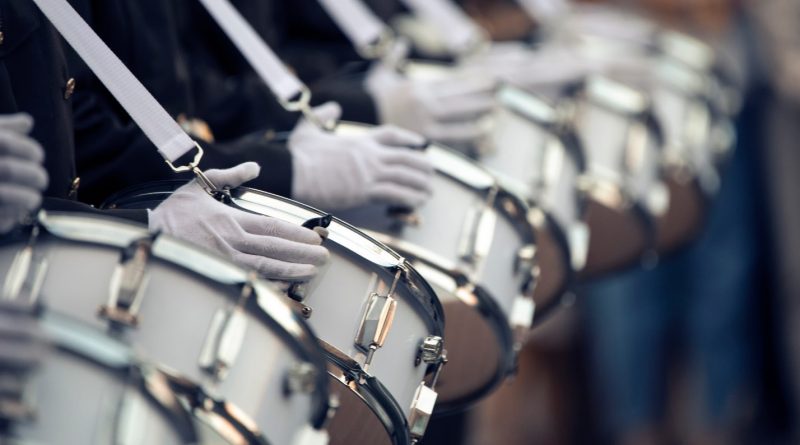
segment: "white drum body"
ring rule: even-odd
[[[308,320],[328,351],[341,361],[350,363],[350,371],[375,377],[392,397],[391,403],[399,407],[408,424],[384,425],[395,434],[406,428],[410,430],[412,437],[421,435],[427,422],[426,414],[419,411],[421,397],[434,391],[424,383],[427,376],[439,363],[420,361],[421,345],[428,339],[441,339],[444,334],[444,317],[438,297],[411,265],[395,253],[338,219],[332,219],[327,227],[328,235],[324,244],[334,257],[321,273],[294,298],[301,298],[306,312],[311,311]],[[241,188],[233,191],[233,203],[247,210],[300,225],[324,215],[319,211],[287,199],[250,189]],[[347,372],[336,376],[349,384]],[[334,443],[341,443],[337,437],[332,437]],[[372,317],[378,313],[383,313],[387,316]],[[387,410],[388,406],[373,408]]]
[[[328,411],[321,351],[310,332],[271,286],[230,263],[166,236],[152,237],[145,228],[117,220],[93,216],[53,213],[40,217],[39,235],[0,246],[0,270],[5,271],[6,283],[34,278],[40,300],[51,310],[81,320],[89,326],[107,331],[131,344],[149,360],[177,371],[185,378],[246,414],[242,421],[254,438],[263,433],[270,442],[291,444],[313,426],[320,426]],[[27,273],[20,274],[20,252],[27,252],[26,245],[32,246],[33,265]],[[287,391],[287,383],[296,382],[300,389]]]
[[[480,162],[501,180],[503,185],[529,197],[533,204],[553,217],[567,242],[571,270],[580,270],[585,263],[589,240],[588,228],[583,220],[584,204],[582,195],[577,187],[582,171],[584,159],[578,144],[573,143],[574,136],[565,132],[559,121],[558,110],[542,98],[513,86],[505,85],[498,92],[493,117],[493,130],[490,135],[490,148],[481,157]]]
[[[377,205],[341,212],[340,216],[407,257],[436,290],[444,306],[448,321],[446,345],[450,354],[450,365],[442,374],[440,390],[440,410],[445,411],[460,409],[482,397],[503,380],[513,367],[515,342],[519,342],[544,307],[538,308],[533,298],[537,272],[534,228],[529,220],[529,208],[525,201],[501,186],[495,177],[471,160],[449,149],[431,143],[425,151],[436,170],[431,186],[433,193],[429,200],[411,214]],[[363,132],[366,126],[352,123],[340,123],[337,131],[345,134]],[[512,330],[517,332],[516,341],[511,334]]]
[[[728,118],[718,116],[708,98],[710,80],[704,76],[673,62],[663,60],[654,62],[654,81],[649,85],[653,103],[653,108],[664,130],[665,140],[665,158],[668,165],[679,170],[684,170],[689,176],[696,177],[702,189],[708,196],[714,194],[718,188],[720,179],[717,169],[718,162],[733,147],[734,131]]]
[[[431,187],[433,191],[431,198],[411,215],[396,218],[389,214],[385,206],[372,206],[340,213],[344,219],[359,227],[381,234],[377,237],[402,251],[424,252],[453,269],[461,270],[472,282],[486,288],[511,320],[514,306],[520,298],[529,298],[534,265],[531,260],[522,260],[534,246],[534,230],[527,218],[529,208],[518,196],[503,188],[490,173],[466,157],[439,145],[430,144],[425,151],[436,170]],[[342,123],[337,131],[356,132],[366,127],[350,123]]]
[[[669,192],[661,180],[661,142],[656,124],[649,115],[647,96],[622,84],[600,77],[589,77],[570,100],[573,108],[572,119],[584,149],[587,171],[583,186],[592,193],[601,197],[600,202],[616,203],[616,207],[635,205],[641,206],[653,220],[665,213],[669,205]]]
[[[427,362],[420,359],[422,345],[428,340],[441,346],[444,329],[444,316],[437,296],[417,272],[400,256],[343,222],[312,208],[279,196],[246,188],[230,190],[230,204],[244,210],[301,225],[313,220],[326,227],[327,237],[324,245],[331,251],[332,259],[311,283],[289,286],[287,293],[293,300],[286,298],[304,314],[327,353],[329,375],[334,381],[333,388],[344,400],[329,428],[332,444],[359,442],[404,444],[423,433],[435,398],[435,392],[425,383],[426,377],[442,364],[438,355]],[[125,208],[151,208],[168,197],[181,183],[168,182],[133,189],[112,200],[114,206]]]
[[[175,445],[197,442],[196,432],[189,413],[177,402],[178,397],[167,384],[168,377],[153,367],[139,363],[129,347],[98,332],[62,317],[46,316],[40,323],[52,345],[45,350],[43,362],[26,381],[23,389],[29,397],[27,401],[34,417],[26,421],[15,422],[11,428],[12,436],[11,443],[72,444],[100,444],[121,443],[133,445],[166,444]]]

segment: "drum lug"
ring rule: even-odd
[[[226,376],[228,370],[235,361],[241,348],[245,333],[247,324],[245,315],[239,307],[225,309],[221,309],[217,311],[212,319],[211,325],[204,344],[199,361],[200,367],[216,379],[223,380]]]
[[[48,263],[47,259],[36,254],[34,247],[40,230],[38,225],[34,225],[29,242],[24,248],[17,252],[6,276],[2,291],[2,299],[19,301],[24,299],[32,307],[37,305],[42,287],[48,268]]]
[[[133,241],[129,246],[122,251],[120,262],[114,270],[110,283],[109,298],[107,304],[99,308],[97,315],[113,323],[130,327],[135,327],[139,325],[138,313],[149,278],[147,267],[152,251],[153,244],[160,234],[156,233],[149,237]]]
[[[300,362],[294,364],[287,372],[284,379],[284,395],[287,397],[295,393],[310,394],[314,392],[317,378],[317,371],[314,366],[306,362]]]
[[[413,441],[417,441],[423,437],[425,433],[434,409],[438,395],[434,390],[426,386],[423,381],[418,388],[411,405],[411,409],[408,420],[410,433]]]
[[[443,355],[443,341],[442,337],[436,336],[427,336],[420,345],[415,361],[415,366],[418,366],[420,363],[433,364],[439,363],[442,359]]]
[[[6,420],[12,422],[25,422],[35,419],[36,411],[31,402],[30,389],[26,383],[27,377],[26,373],[9,373],[0,374],[0,419]]]
[[[496,191],[493,189],[487,202],[480,203],[478,207],[471,208],[466,216],[459,244],[459,254],[461,259],[473,265],[477,263],[483,258],[487,256],[491,248],[497,216],[492,208]]]
[[[532,244],[528,244],[518,249],[515,260],[514,269],[515,267],[515,273],[519,273],[523,272],[532,274],[537,264],[537,251],[536,246]]]
[[[247,281],[243,286],[238,302],[235,306],[218,310],[213,316],[208,334],[200,355],[199,366],[210,375],[218,380],[225,379],[227,372],[236,360],[241,349],[247,327],[247,318],[243,309],[244,305],[253,293],[253,282],[257,276],[252,272]]]
[[[367,372],[372,360],[375,351],[383,345],[392,325],[397,305],[397,300],[390,295],[380,295],[375,292],[371,293],[362,318],[361,323],[355,338],[355,345],[360,349],[367,354],[363,368],[365,372]]]
[[[526,331],[531,328],[535,314],[536,304],[533,298],[529,296],[518,295],[513,302],[509,318],[509,322],[512,328]]]

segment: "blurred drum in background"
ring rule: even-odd
[[[640,92],[604,77],[591,76],[568,87],[558,106],[562,111],[564,119],[574,128],[586,159],[586,171],[578,180],[577,185],[589,198],[586,216],[592,236],[586,266],[580,274],[584,277],[592,277],[635,264],[653,249],[656,237],[656,220],[664,215],[668,208],[670,200],[668,189],[661,181],[661,146],[660,131],[650,111],[648,97]]]
[[[503,85],[498,90],[492,118],[492,130],[480,160],[505,185],[530,201],[536,231],[540,265],[542,274],[536,290],[551,299],[563,295],[575,272],[583,269],[589,249],[590,235],[588,227],[584,220],[586,208],[585,196],[577,188],[578,179],[585,169],[585,159],[575,134],[568,126],[564,125],[556,108],[542,97],[510,85]]]
[[[533,321],[552,307],[552,301],[534,300],[535,287],[539,274],[534,230],[529,220],[529,209],[524,201],[500,185],[495,177],[466,157],[437,144],[430,144],[425,150],[436,171],[432,184],[433,195],[422,207],[412,212],[375,205],[346,212],[342,216],[407,257],[439,294],[447,317],[447,346],[450,362],[440,378],[440,412],[459,409],[485,395],[505,378],[513,368],[516,345],[532,325]],[[336,130],[343,133],[364,131],[368,126],[341,122]]]
[[[487,136],[481,145],[475,148],[478,163],[489,171],[502,188],[521,198],[529,206],[528,222],[533,225],[536,240],[537,266],[537,280],[533,294],[540,316],[542,308],[551,308],[558,304],[572,279],[573,270],[582,269],[586,254],[589,233],[580,219],[583,207],[571,181],[575,178],[576,159],[560,157],[563,152],[557,143],[547,146],[546,156],[541,145],[548,132],[535,125],[517,126],[518,122],[505,112],[504,100],[514,101],[518,92],[523,95],[523,91],[507,86],[500,90],[493,114],[484,118],[487,125]],[[445,64],[412,60],[402,64],[402,71],[408,76],[415,79],[443,79],[460,69]],[[541,176],[543,156],[551,163],[548,177]]]
[[[188,386],[200,388],[215,397],[204,400],[194,396],[199,403],[196,414],[214,423],[215,410],[223,409],[238,426],[229,433],[241,436],[235,444],[246,440],[291,444],[310,436],[325,438],[326,432],[317,430],[327,421],[329,405],[322,352],[308,327],[282,300],[277,290],[233,264],[170,237],[149,233],[146,228],[128,222],[85,214],[41,213],[36,221],[15,236],[7,237],[0,247],[0,270],[5,271],[4,298],[42,304],[50,311],[68,315],[123,341],[145,354],[148,360],[180,373]]]
[[[286,283],[286,293],[301,314],[306,317],[323,345],[328,361],[328,383],[339,400],[337,412],[327,427],[332,444],[362,443],[396,445],[405,444],[423,435],[437,398],[435,390],[438,374],[444,362],[444,313],[436,294],[409,262],[384,246],[340,220],[297,202],[257,190],[241,187],[229,191],[228,203],[241,209],[315,229],[326,238],[324,243],[333,257],[312,283]],[[111,199],[110,206],[123,208],[151,208],[165,199],[182,184],[178,182],[164,182],[133,188]]]

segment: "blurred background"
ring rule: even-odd
[[[800,397],[800,195],[800,146],[800,0],[629,0],[617,2],[671,27],[698,36],[724,54],[725,63],[747,86],[745,104],[737,123],[738,149],[727,166],[721,188],[700,238],[689,247],[660,261],[655,267],[630,271],[579,288],[558,315],[546,322],[522,354],[517,378],[471,412],[465,437],[452,437],[441,442],[479,444],[787,444],[800,443],[798,412]],[[462,0],[466,8],[498,40],[522,38],[537,26],[510,0]]]

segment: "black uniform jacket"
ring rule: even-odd
[[[0,4],[0,114],[25,112],[33,116],[36,122],[31,136],[43,145],[46,156],[45,165],[50,178],[49,187],[45,194],[45,209],[94,212],[124,217],[142,222],[147,222],[147,214],[143,211],[124,211],[100,212],[74,201],[77,187],[74,143],[71,110],[71,76],[58,35],[31,0],[3,0]]]
[[[364,76],[370,64],[358,55],[351,44],[316,0],[231,0],[232,4],[247,18],[249,22],[286,64],[290,66],[312,91],[314,105],[333,100],[342,104],[344,119],[377,124],[378,119],[374,101],[364,89]],[[192,30],[184,33],[192,65],[204,65],[206,72],[214,72],[239,84],[241,93],[250,98],[261,97],[246,90],[245,86],[260,83],[255,74],[230,41],[198,2],[186,2],[182,0],[171,0],[186,10]],[[399,8],[394,1],[368,1],[383,19],[391,17]]]
[[[76,9],[172,116],[199,117],[213,123],[221,137],[214,143],[202,143],[206,153],[201,168],[227,168],[245,161],[257,161],[262,167],[261,176],[250,185],[289,197],[291,189],[291,156],[286,146],[270,138],[269,115],[263,114],[264,126],[248,135],[239,134],[224,125],[237,126],[241,115],[261,115],[245,109],[234,111],[225,105],[224,99],[215,99],[219,106],[209,110],[207,115],[198,115],[193,95],[203,76],[202,67],[189,64],[178,34],[180,13],[169,0],[70,0]],[[72,100],[77,150],[77,164],[82,184],[81,200],[97,204],[116,191],[141,182],[175,177],[151,144],[130,118],[80,59],[70,50],[69,63],[77,84]],[[223,78],[204,82],[202,90],[218,95],[230,89]]]

